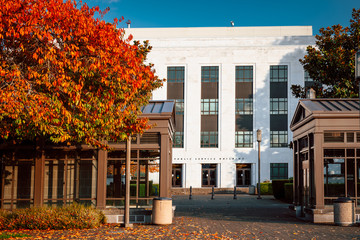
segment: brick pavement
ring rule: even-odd
[[[238,195],[235,201],[232,195],[216,195],[213,201],[210,195],[199,195],[190,200],[188,196],[173,196],[173,205],[176,205],[175,217],[190,217],[192,221],[192,225],[197,227],[205,233],[210,234],[217,233],[221,235],[236,239],[324,239],[328,240],[337,239],[360,239],[360,226],[347,227],[343,227],[327,224],[315,224],[297,219],[294,212],[287,207],[290,205],[277,200],[272,196],[264,196],[258,201],[257,196],[249,195]]]

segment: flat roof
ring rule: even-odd
[[[136,39],[143,39],[172,38],[210,38],[233,37],[269,37],[292,36],[312,36],[312,26],[272,26],[270,27],[206,27],[184,28],[124,28],[126,35],[132,34]]]

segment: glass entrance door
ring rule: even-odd
[[[212,186],[216,187],[216,164],[202,164],[202,187],[212,187]]]
[[[182,187],[182,165],[180,164],[173,164],[172,173],[172,186],[175,187]]]
[[[249,186],[251,183],[251,164],[236,164],[236,185],[239,186]]]

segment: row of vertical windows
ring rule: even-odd
[[[287,120],[288,106],[288,102],[287,97],[270,97],[270,115],[272,115],[270,118],[270,147],[275,148],[288,147],[288,127]],[[275,66],[270,66],[270,96],[287,96],[288,86],[287,88],[288,74],[288,65],[277,65]],[[278,122],[280,119],[274,115],[282,115],[283,122],[279,126]]]
[[[253,98],[236,98],[235,111],[236,115],[253,115]],[[288,66],[284,65],[279,65],[277,66],[270,66],[270,82],[287,82],[288,74]],[[235,77],[235,82],[240,83],[253,82],[253,66],[236,66]],[[219,78],[219,66],[201,66],[201,81],[205,83],[209,82],[218,82]],[[270,114],[287,114],[287,98],[270,98]],[[218,115],[218,99],[201,99],[201,115]],[[270,131],[270,147],[283,147],[287,146],[287,131]],[[236,131],[235,136],[235,143],[236,147],[252,147],[252,135],[253,131]],[[168,82],[184,83],[185,67],[168,67]],[[202,137],[201,144],[202,147],[217,147],[217,131],[201,132]],[[175,107],[177,115],[184,115],[184,99],[175,99]],[[179,142],[184,140],[183,131],[176,134],[178,136],[176,145],[174,142],[174,147],[183,145],[184,144]],[[216,135],[216,141],[213,139]]]

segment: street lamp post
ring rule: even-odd
[[[260,192],[260,144],[262,139],[260,138],[262,138],[261,134],[261,130],[259,129],[257,130],[257,134],[258,150],[258,195],[257,199],[261,199]]]

